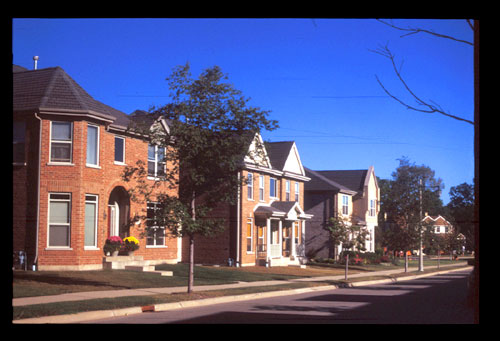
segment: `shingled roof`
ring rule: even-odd
[[[351,189],[346,186],[326,177],[321,173],[324,171],[314,171],[305,167],[304,168],[307,176],[311,178],[311,180],[305,184],[305,189],[313,191],[333,191],[337,192],[338,191],[344,193],[352,194],[352,195],[356,194],[356,190]]]
[[[272,166],[275,169],[279,170],[283,170],[284,166],[289,155],[292,147],[294,143],[293,141],[282,141],[278,142],[265,142],[265,147]]]
[[[363,191],[365,180],[368,170],[364,169],[365,170],[334,170],[314,171],[330,180],[342,185],[351,190],[359,192]]]
[[[51,111],[64,112],[64,110],[74,113],[85,114],[89,114],[112,122],[112,126],[127,127],[129,122],[128,115],[101,102],[96,100],[91,96],[60,67],[56,67],[34,70],[28,70],[17,66],[13,66],[13,111]]]

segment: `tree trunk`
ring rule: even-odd
[[[189,239],[189,265],[188,286],[188,291],[186,292],[190,293],[193,291],[194,281],[194,236],[190,234]]]

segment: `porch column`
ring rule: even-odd
[[[266,262],[270,262],[269,261],[271,257],[270,251],[271,253],[271,243],[270,245],[271,237],[271,221],[268,217],[266,220]]]
[[[295,259],[296,257],[296,253],[295,236],[295,224],[298,222],[299,222],[300,225],[300,221],[294,221],[292,224],[291,243],[291,258]]]
[[[282,225],[282,221],[280,218],[279,223],[279,230],[278,228],[279,234],[279,242],[280,258],[284,257],[283,256],[283,249],[282,240],[283,236]]]

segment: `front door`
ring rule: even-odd
[[[108,205],[108,217],[109,235],[112,236],[119,236],[119,205],[115,202],[116,203],[112,205]]]

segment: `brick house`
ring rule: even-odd
[[[138,159],[147,162],[149,179],[160,176],[166,166],[161,160],[161,149],[149,144],[147,138],[129,133],[126,128],[134,116],[127,115],[94,99],[82,88],[60,67],[32,70],[13,65],[13,251],[26,251],[29,268],[35,263],[39,270],[80,270],[101,269],[103,265],[103,246],[108,235],[135,236],[140,242],[140,249],[135,252],[144,259],[159,263],[176,262],[181,258],[181,239],[169,237],[162,227],[143,234],[145,221],[129,224],[134,214],[154,210],[155,203],[138,204],[131,200],[127,190],[135,184],[124,182],[121,176],[126,165],[133,165]],[[154,122],[164,128],[168,129],[164,122]],[[162,189],[175,195],[177,190]]]
[[[345,220],[350,224],[362,225],[368,232],[365,245],[366,252],[375,252],[375,228],[378,224],[378,217],[380,197],[380,192],[374,170],[372,165],[368,169],[360,170],[334,170],[314,171],[305,167],[306,175],[312,179],[305,184],[305,201],[304,205],[306,213],[313,215],[313,219],[309,222],[306,231],[306,256],[311,257],[334,258],[334,249],[328,233],[324,228],[327,221],[332,217],[339,217]]]
[[[304,182],[309,181],[302,166],[296,144],[292,141],[286,142],[263,143],[261,136],[257,134],[249,143],[249,156],[245,157],[239,176],[247,179],[247,184],[239,191],[237,204],[222,206],[215,212],[213,216],[224,217],[227,222],[226,230],[215,238],[197,237],[195,247],[195,262],[207,264],[226,264],[230,258],[238,266],[266,265],[273,266],[300,265],[305,260],[304,243],[306,221],[312,217],[303,211],[304,197]]]

